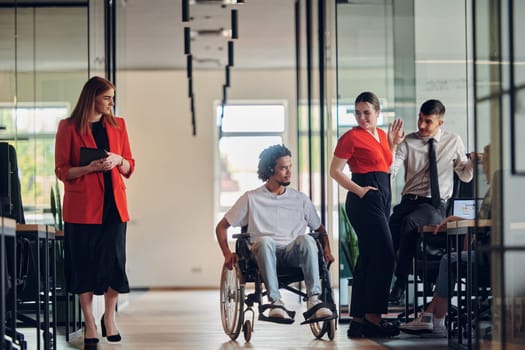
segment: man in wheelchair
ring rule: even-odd
[[[290,150],[283,145],[274,145],[265,149],[259,156],[258,177],[265,182],[261,187],[245,192],[219,222],[216,227],[216,235],[225,260],[224,265],[231,270],[236,262],[236,255],[230,250],[227,240],[227,230],[230,226],[245,227],[250,235],[249,247],[256,261],[267,291],[267,295],[270,302],[268,315],[265,320],[281,323],[291,323],[293,313],[286,310],[280,294],[277,273],[277,266],[296,267],[302,270],[307,291],[307,310],[304,314],[306,321],[329,319],[335,317],[331,307],[320,300],[321,288],[319,269],[318,247],[315,239],[306,233],[307,227],[319,233],[324,257],[327,263],[334,262],[326,232],[311,200],[304,194],[290,187],[292,164]]]

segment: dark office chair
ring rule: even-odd
[[[44,286],[46,263],[44,254],[40,254],[40,262],[38,260],[40,245],[36,240],[21,236],[17,234],[14,245],[9,245],[6,254],[8,262],[8,275],[10,288],[6,296],[9,301],[6,306],[6,317],[7,323],[6,332],[22,350],[25,346],[24,335],[17,330],[18,326],[40,328],[39,314],[44,302],[38,297],[42,295],[41,286]],[[17,154],[14,147],[4,142],[0,144],[0,175],[2,216],[15,219],[17,224],[25,224],[25,219],[22,202],[21,187],[18,172]],[[48,331],[42,329],[42,336],[46,339],[52,339]],[[40,264],[41,271],[37,270]],[[16,260],[12,259],[16,254]],[[16,261],[15,267],[12,265]]]
[[[490,229],[486,227],[481,227],[476,233],[475,247],[472,253],[475,259],[469,268],[467,261],[461,260],[459,265],[460,269],[458,279],[457,296],[458,302],[455,308],[458,311],[449,316],[451,334],[451,338],[457,339],[458,343],[463,343],[473,338],[473,335],[479,332],[478,338],[490,340],[492,335],[490,326],[487,326],[491,318],[492,301],[490,249],[488,249],[490,240]],[[469,290],[467,274],[471,274],[471,285]]]
[[[414,297],[411,309],[408,295],[406,292],[405,301],[405,312],[398,317],[403,318],[408,322],[408,316],[413,313],[416,318],[418,312],[426,308],[427,300],[431,300],[433,288],[437,279],[441,259],[447,252],[447,238],[446,234],[441,234],[435,235],[431,232],[425,232],[424,227],[419,227],[420,236],[416,248],[416,252],[413,264],[413,285]],[[466,198],[472,198],[474,194],[474,181],[466,182],[461,181],[458,176],[454,173],[454,181],[453,194],[447,205],[446,216],[452,215],[453,203],[453,199]],[[417,301],[419,297],[423,297],[423,304],[418,305]],[[422,290],[418,290],[418,285],[422,285]],[[452,245],[451,249],[456,249]],[[408,291],[409,286],[405,289]]]
[[[18,174],[18,166],[16,149],[11,145],[3,141],[0,145],[1,162],[0,169],[2,175],[1,186],[5,191],[2,192],[3,203],[3,216],[15,219],[17,224],[25,224],[25,217],[22,203],[21,186]],[[36,288],[37,274],[36,251],[37,247],[35,243],[23,238],[17,237],[16,242],[16,256],[17,266],[12,271],[16,271],[16,276],[10,276],[10,284],[17,289],[16,297],[20,301],[34,300]],[[7,255],[14,253],[7,250]],[[13,260],[9,259],[9,262]]]
[[[18,175],[18,167],[16,151],[14,147],[6,142],[0,142],[0,215],[6,217],[15,219],[17,223],[25,224],[25,219],[22,205],[20,181]]]
[[[26,251],[23,246],[23,243],[16,239],[14,244],[16,245],[15,251],[8,249],[14,245],[7,245],[6,254],[6,300],[6,326],[5,333],[13,339],[14,343],[22,349],[25,349],[27,345],[23,334],[16,330],[16,315],[14,315],[14,305],[18,303],[18,296],[25,287],[27,276],[28,261],[21,253]],[[18,175],[18,166],[16,152],[15,148],[6,142],[0,142],[0,216],[6,217],[14,219],[18,223],[25,224],[25,219],[22,204],[20,183]],[[16,254],[17,265],[13,266],[13,256]]]
[[[0,142],[0,189],[1,207],[0,214],[5,217],[15,219],[17,224],[25,224],[25,218],[22,204],[21,187],[18,175],[18,167],[16,150],[13,146],[5,142]],[[16,276],[9,276],[10,293],[13,287],[17,289],[16,297],[22,300],[31,299],[27,297],[27,293],[31,288],[34,282],[32,278],[36,275],[36,265],[35,257],[36,245],[31,243],[26,239],[16,238],[16,255],[17,267],[9,266],[13,260],[12,259],[13,251],[7,250],[8,263],[9,271],[16,271]],[[33,296],[35,290],[33,289]]]

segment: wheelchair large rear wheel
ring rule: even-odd
[[[224,266],[223,267],[220,285],[220,298],[221,318],[224,331],[233,341],[239,336],[244,320],[244,283],[241,281],[240,272],[236,266],[231,270]]]
[[[322,321],[310,323],[310,327],[313,334],[317,339],[321,339],[326,333],[330,340],[333,340],[335,336],[335,319],[331,319],[333,320]]]

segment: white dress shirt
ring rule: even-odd
[[[394,161],[391,168],[392,174],[394,177],[401,166],[404,166],[405,172],[405,184],[402,191],[402,195],[409,194],[431,198],[430,183],[428,149],[428,141],[431,137],[421,137],[417,131],[406,136],[405,140],[397,147]],[[465,147],[459,135],[447,131],[440,128],[434,138],[434,144],[437,160],[438,175],[440,194],[441,200],[447,200],[451,198],[453,191],[453,172],[455,171],[462,182],[469,182],[473,176],[473,164],[468,159],[465,152]]]

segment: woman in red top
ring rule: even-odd
[[[65,264],[66,286],[69,292],[78,294],[85,322],[84,341],[85,345],[98,343],[96,323],[92,308],[93,295],[104,295],[105,311],[101,321],[102,336],[112,343],[122,340],[115,323],[115,311],[119,293],[129,293],[129,286],[125,268],[126,257],[125,252],[126,223],[129,219],[123,177],[129,177],[134,170],[135,164],[130,147],[124,119],[113,116],[113,101],[115,90],[113,84],[104,78],[93,77],[84,85],[77,103],[70,117],[61,121],[56,134],[55,155],[55,173],[64,184],[63,218],[65,223]],[[92,161],[86,165],[80,165],[80,147],[97,148],[105,151],[106,157]]]
[[[330,176],[348,191],[345,206],[348,217],[358,237],[359,256],[353,275],[352,300],[350,312],[352,319],[348,332],[349,338],[368,337],[390,337],[399,334],[397,327],[381,319],[381,314],[386,313],[388,309],[388,295],[395,262],[395,257],[388,222],[391,207],[390,168],[396,146],[404,139],[403,122],[397,119],[388,127],[388,134],[377,127],[377,120],[380,113],[380,105],[377,96],[371,92],[363,92],[355,99],[355,117],[358,125],[345,133],[338,141],[330,167]],[[351,178],[342,172],[347,163],[352,174]]]

